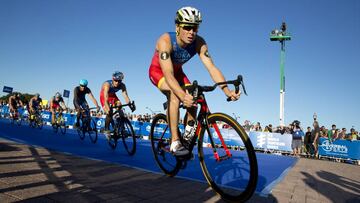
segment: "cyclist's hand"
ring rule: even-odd
[[[133,113],[136,109],[135,103],[130,103],[129,108],[130,106],[130,108]]]
[[[183,103],[184,106],[189,108],[193,106],[194,106],[193,96],[188,93],[188,92],[187,90],[184,98]]]
[[[241,91],[240,91],[237,93],[235,93],[235,90],[231,90],[229,94],[227,94],[227,97],[231,99],[231,101],[235,101],[239,99],[240,97]]]
[[[104,107],[103,108],[105,113],[108,114],[109,114],[109,112],[110,110],[108,105],[104,105]]]

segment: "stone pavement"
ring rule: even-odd
[[[157,174],[96,160],[92,160],[56,152],[50,151],[44,148],[30,146],[0,139],[0,203],[21,201],[33,202],[154,202],[223,202],[206,184],[177,178],[170,178]],[[327,161],[306,159],[302,158],[281,182],[273,189],[272,194],[267,197],[254,196],[249,202],[335,202],[360,202],[360,166]]]

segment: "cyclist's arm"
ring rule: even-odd
[[[125,100],[126,104],[130,103],[130,101],[126,88],[125,84],[123,84],[122,93],[122,95]]]
[[[199,36],[198,35],[197,42],[197,48],[199,56],[201,60],[205,66],[214,82],[217,83],[226,81],[225,80],[225,78],[220,70],[215,66],[211,57],[208,50],[208,47],[204,39]],[[240,92],[237,94],[236,94],[229,89],[227,85],[220,85],[221,89],[222,89],[226,96],[231,97],[237,97],[237,99],[240,94]]]
[[[33,104],[33,100],[35,99],[31,98],[29,102],[29,107],[30,111],[33,111],[34,109]],[[30,113],[30,112],[29,111],[29,113]]]
[[[89,96],[90,98],[96,107],[100,107],[99,106],[96,99],[95,98],[92,93],[91,91],[89,94]]]
[[[24,106],[23,102],[19,99],[19,104],[22,108]]]
[[[60,101],[59,103],[61,107],[62,108],[64,109],[62,110],[67,110],[67,106],[65,104],[64,100]]]
[[[50,101],[50,110],[53,114],[55,112],[55,108],[54,110],[53,105],[54,100],[53,97]]]
[[[163,34],[159,39],[157,43],[157,49],[159,53],[159,60],[162,71],[166,81],[169,87],[175,95],[177,95],[180,99],[183,102],[186,94],[179,84],[174,75],[173,64],[170,56],[172,47],[171,44],[170,36],[167,34]]]
[[[104,91],[103,95],[104,97],[104,110],[107,114],[110,109],[109,103],[108,101],[109,97],[108,92],[110,88],[110,86],[106,81],[103,85],[103,87],[102,91]]]

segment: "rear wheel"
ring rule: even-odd
[[[229,201],[244,202],[252,196],[256,188],[258,175],[258,166],[255,152],[249,137],[242,127],[232,118],[225,114],[219,113],[215,113],[208,116],[208,120],[210,133],[204,128],[201,130],[198,145],[198,153],[201,165],[201,167],[209,185],[224,199]],[[236,150],[231,150],[230,146],[238,146]],[[220,137],[223,137],[224,142],[220,141]],[[230,149],[227,151],[224,149],[226,148]],[[214,153],[215,150],[218,154]]]
[[[130,121],[126,118],[122,118],[123,126],[124,127],[117,128],[122,131],[117,134],[120,135],[122,139],[125,149],[128,153],[130,155],[134,155],[136,151],[136,136]]]
[[[98,138],[98,132],[97,130],[95,121],[91,119],[89,125],[87,129],[87,133],[89,136],[92,142],[92,143],[96,143]]]
[[[166,115],[164,114],[157,114],[153,119],[151,126],[150,137],[152,150],[156,161],[161,170],[168,176],[175,176],[178,172],[181,167],[182,162],[170,152],[171,138],[170,129],[167,122]]]

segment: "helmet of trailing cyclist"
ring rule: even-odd
[[[185,23],[183,24],[192,24],[199,25],[202,21],[202,19],[200,11],[198,9],[191,7],[183,7],[176,11],[175,22],[177,24]]]
[[[88,81],[85,79],[81,79],[79,83],[80,85],[81,86],[87,87],[86,86],[88,85]]]
[[[20,98],[21,96],[21,94],[20,93],[16,93],[15,96],[16,98]]]
[[[124,76],[124,74],[122,72],[116,71],[112,74],[112,79],[115,80],[119,81],[123,80]]]
[[[40,94],[39,93],[35,93],[34,97],[35,96],[36,97],[40,97]]]
[[[61,95],[58,91],[55,95],[55,98],[61,98]]]

